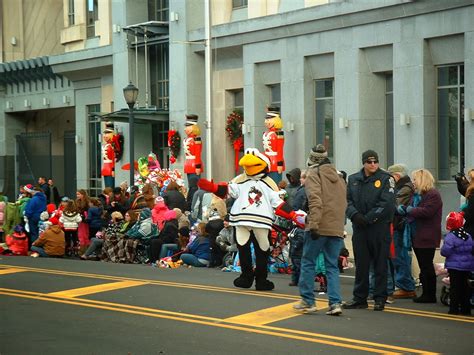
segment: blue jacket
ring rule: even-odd
[[[33,195],[33,196],[27,203],[25,209],[25,216],[30,220],[39,220],[40,216],[41,213],[46,210],[47,203],[46,200],[46,196],[42,192],[38,192]]]
[[[305,187],[304,185],[300,185],[297,189],[294,197],[292,207],[294,211],[301,210],[307,212],[308,212],[308,206],[306,192]]]
[[[197,237],[191,244],[188,249],[189,249],[190,253],[197,257],[199,259],[210,260],[210,242],[208,238],[204,237]]]
[[[467,234],[468,238],[464,240],[463,238],[457,236],[456,234],[459,234],[459,230],[448,232],[448,234],[445,237],[444,242],[441,249],[441,255],[446,257],[445,266],[448,270],[451,269],[463,271],[474,271],[474,259],[473,250],[474,244],[473,240],[471,236]]]
[[[89,225],[90,227],[95,228],[101,228],[102,226],[102,217],[101,219],[102,212],[102,208],[98,207],[90,207],[88,210],[86,221]]]

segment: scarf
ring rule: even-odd
[[[403,236],[403,247],[406,249],[410,250],[412,246],[412,239],[414,238],[416,231],[416,223],[414,218],[412,217],[408,217],[406,222],[405,225]],[[418,192],[413,195],[413,199],[411,205],[413,207],[417,207],[419,204],[421,200],[421,196]]]
[[[460,228],[450,231],[457,237],[465,241],[469,238],[470,238],[470,234],[465,231],[464,227],[460,227]]]

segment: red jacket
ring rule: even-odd
[[[203,164],[201,158],[202,148],[202,144],[201,137],[197,136],[190,135],[185,139],[183,143],[185,156],[184,169],[185,174],[196,174],[196,169],[201,169],[201,174],[203,171]]]
[[[19,233],[15,232],[11,235],[7,235],[6,238],[6,243],[11,251],[16,255],[27,256],[28,256],[28,239],[25,233]]]
[[[263,133],[262,141],[263,140],[264,153],[269,159],[271,163],[269,169],[270,172],[276,172],[278,166],[282,166],[284,172],[285,169],[284,154],[283,150],[284,146],[284,132],[273,128]]]

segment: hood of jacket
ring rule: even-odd
[[[150,218],[151,218],[151,210],[149,208],[145,208],[141,211],[140,216],[140,220],[144,220]]]
[[[58,226],[60,225],[53,225],[49,227],[48,230],[56,234],[58,234],[62,232],[62,229]]]
[[[294,168],[288,173],[286,175],[287,178],[291,185],[300,185],[301,171],[299,168]],[[292,179],[289,178],[291,177]]]

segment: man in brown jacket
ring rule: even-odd
[[[346,193],[346,185],[343,179],[327,157],[327,152],[324,146],[320,144],[311,149],[307,162],[308,170],[305,185],[309,209],[306,223],[301,270],[299,281],[299,289],[302,299],[300,303],[294,306],[295,310],[301,311],[305,313],[312,313],[316,311],[314,292],[315,267],[319,253],[323,251],[328,281],[328,289],[329,309],[325,314],[330,315],[338,315],[342,313],[341,305],[342,301],[340,290],[338,260],[343,241],[345,212],[347,206]]]
[[[64,256],[65,252],[65,237],[64,233],[61,228],[57,225],[52,225],[33,243],[31,249],[32,253],[31,256],[36,257],[40,256],[43,257],[48,257],[55,256],[57,257]]]

